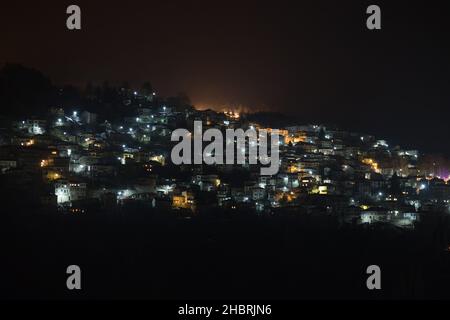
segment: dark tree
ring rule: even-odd
[[[142,89],[142,94],[146,96],[151,96],[153,93],[153,88],[150,82],[146,81],[148,82],[144,82],[141,89]]]
[[[40,115],[44,114],[52,103],[55,103],[56,93],[56,88],[52,86],[50,79],[45,76],[39,71],[16,64],[6,64],[0,71],[0,104],[3,115],[22,116],[31,114]]]
[[[395,172],[391,178],[390,181],[390,188],[389,193],[393,196],[400,197],[402,194],[400,183],[400,180],[396,172]]]

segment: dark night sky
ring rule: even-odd
[[[345,128],[378,134],[387,139],[428,150],[448,153],[450,85],[450,57],[448,29],[448,10],[436,1],[396,1],[395,5],[379,1],[225,1],[75,1],[82,9],[82,31],[68,31],[65,27],[67,1],[3,2],[0,6],[0,63],[15,62],[37,68],[50,76],[55,83],[84,85],[88,81],[101,82],[105,80],[116,82],[127,80],[137,85],[149,79],[163,96],[185,91],[197,106],[220,108],[225,105],[240,105],[251,110],[273,110],[296,116],[302,121],[331,122]],[[382,31],[370,31],[365,28],[366,6],[373,3],[380,5],[382,12]]]

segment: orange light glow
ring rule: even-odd
[[[365,159],[363,159],[362,162],[363,163],[367,165],[370,165],[373,171],[376,171],[374,172],[380,173],[381,171],[378,166],[378,163],[373,160],[374,159],[367,158]]]

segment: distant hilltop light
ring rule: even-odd
[[[224,111],[224,113],[227,117],[237,119],[239,119],[240,115],[238,112],[234,111]]]

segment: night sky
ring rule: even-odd
[[[245,109],[279,111],[296,117],[301,122],[333,123],[345,128],[376,134],[391,141],[418,147],[425,151],[450,153],[447,140],[450,136],[449,116],[450,94],[450,75],[449,10],[437,1],[395,1],[395,5],[380,1],[207,1],[128,1],[69,1],[2,2],[0,6],[0,63],[13,62],[36,68],[49,75],[55,84],[72,84],[84,86],[87,81],[100,83],[106,80],[117,83],[127,80],[136,86],[149,79],[162,96],[186,92],[197,107],[221,110],[225,106],[239,106]],[[82,12],[82,31],[66,30],[66,7],[71,4],[80,5]],[[382,11],[382,30],[371,31],[366,28],[366,9],[369,4],[378,4]]]

